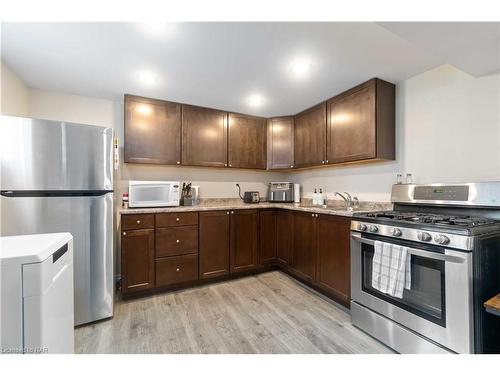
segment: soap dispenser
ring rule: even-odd
[[[318,199],[318,195],[317,190],[315,187],[312,199],[312,205],[317,205]]]

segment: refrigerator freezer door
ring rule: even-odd
[[[0,116],[1,190],[78,190],[113,190],[112,169],[112,129],[103,127],[8,116]]]
[[[43,197],[7,197],[1,196],[1,235],[12,235],[59,232],[69,232],[73,235],[74,267],[74,296],[75,326],[112,316],[114,291],[113,286],[113,237],[112,233],[113,213],[113,193],[107,193],[97,196]]]

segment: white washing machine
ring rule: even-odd
[[[3,353],[74,353],[74,317],[73,274],[73,238],[70,233],[52,233],[31,235],[0,237],[1,299],[0,350]]]

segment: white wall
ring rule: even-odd
[[[29,89],[19,77],[8,66],[1,62],[1,70],[0,79],[1,83],[0,96],[0,113],[16,116],[26,116],[28,113]]]
[[[364,200],[389,201],[391,187],[398,173],[412,172],[417,182],[444,182],[500,180],[500,74],[475,78],[449,65],[445,65],[413,77],[397,85],[397,160],[392,162],[324,168],[283,174],[253,171],[123,164],[115,176],[117,198],[125,191],[129,179],[169,179],[190,180],[201,186],[202,197],[237,197],[236,182],[241,182],[243,190],[257,190],[265,194],[267,181],[288,179],[303,184],[303,194],[308,197],[315,187],[322,187],[331,195],[335,191],[351,191]],[[11,69],[2,64],[2,113],[93,124],[113,127],[118,137],[123,141],[123,102],[100,99],[27,88]],[[123,148],[120,156],[123,161]]]
[[[475,78],[449,65],[445,65],[413,77],[397,85],[397,126],[396,161],[377,164],[335,167],[304,171],[289,174],[289,178],[295,182],[302,184],[305,195],[309,196],[315,187],[326,189],[330,196],[336,191],[350,191],[363,200],[389,201],[390,197],[390,187],[396,180],[396,173],[411,172],[418,183],[441,182],[458,182],[500,180],[500,74]]]

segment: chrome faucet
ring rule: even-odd
[[[357,197],[353,197],[350,193],[346,192],[343,194],[339,192],[335,192],[335,195],[337,195],[341,197],[346,203],[346,209],[350,211],[354,210],[355,207],[359,206],[359,201]]]

